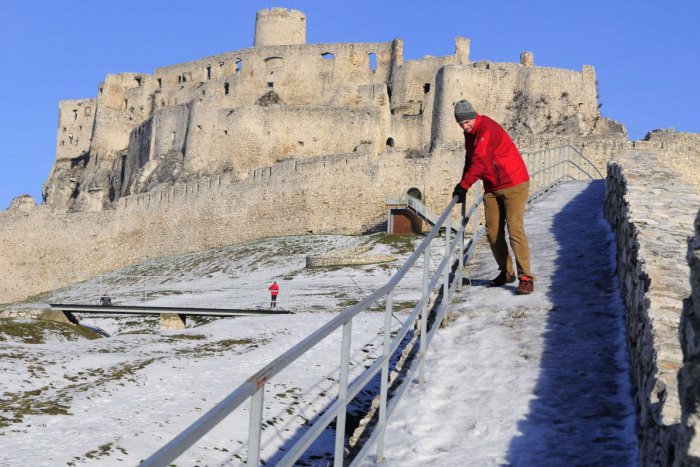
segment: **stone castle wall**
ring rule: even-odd
[[[700,465],[700,210],[694,224],[695,235],[689,239],[687,257],[690,270],[691,295],[686,301],[680,323],[680,339],[684,357],[684,364],[679,375],[679,392],[682,410],[682,418],[679,437],[677,463],[674,465]]]
[[[690,293],[686,260],[687,236],[692,233],[693,214],[700,203],[700,192],[681,181],[678,172],[664,165],[662,157],[649,152],[631,151],[618,156],[614,163],[609,163],[606,183],[605,214],[617,236],[617,270],[626,311],[627,343],[630,356],[638,419],[638,434],[640,438],[640,460],[642,465],[672,465],[676,457],[678,432],[681,415],[677,377],[682,364],[682,352],[678,337],[678,328],[684,300]]]
[[[684,182],[693,185],[700,191],[700,134],[694,133],[676,132],[671,129],[667,130],[655,130],[647,134],[644,140],[634,141],[633,147],[643,150],[648,150],[662,155],[663,164],[676,168]]]

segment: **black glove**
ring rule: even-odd
[[[453,190],[452,197],[458,196],[458,201],[456,201],[460,204],[465,202],[467,190],[464,189],[461,185],[461,183],[458,183]]]

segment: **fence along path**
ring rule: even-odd
[[[477,210],[483,199],[476,187],[468,202],[461,206],[454,197],[436,221],[434,227],[406,262],[388,282],[357,304],[347,309],[252,376],[193,424],[143,462],[142,466],[167,466],[231,413],[250,399],[250,411],[247,465],[259,465],[265,386],[280,372],[336,330],[342,328],[338,397],[315,420],[275,465],[292,465],[331,423],[335,422],[336,432],[334,466],[344,465],[347,444],[346,427],[347,408],[350,401],[376,377],[380,377],[379,406],[377,421],[370,435],[350,461],[351,465],[357,465],[374,449],[376,461],[383,460],[384,438],[387,421],[404,391],[417,375],[421,385],[425,380],[425,356],[440,324],[448,313],[451,300],[462,284],[464,264],[470,260],[485,230],[477,224]],[[565,181],[603,177],[582,154],[570,146],[524,154],[531,176],[531,200],[534,201]],[[349,358],[353,318],[367,309],[377,305],[385,307],[385,329],[382,355],[369,367],[353,380],[349,380]],[[421,296],[397,333],[390,333],[393,308],[393,290],[411,268],[421,260],[424,272]],[[417,353],[405,372],[404,378],[396,380],[389,399],[390,373],[393,358],[403,351],[404,338],[412,334],[416,335]],[[446,232],[445,248],[436,271],[428,270],[434,248],[432,243],[441,229]],[[458,229],[454,233],[453,222]]]

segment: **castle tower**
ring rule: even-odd
[[[258,11],[256,15],[254,46],[297,45],[306,44],[306,16],[300,11],[282,8],[273,8]]]

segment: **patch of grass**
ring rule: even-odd
[[[175,349],[175,353],[180,356],[201,358],[220,354],[226,351],[234,349],[241,353],[257,348],[262,343],[248,338],[242,339],[226,339],[214,342],[205,343],[192,347],[188,347]]]
[[[165,339],[172,340],[202,340],[206,339],[206,336],[197,334],[178,334],[176,335],[169,335],[164,337]]]
[[[414,234],[407,235],[387,234],[383,234],[377,239],[377,243],[391,246],[398,253],[409,253],[414,251],[414,241],[422,238],[422,236]]]
[[[55,335],[60,336],[68,340],[77,340],[80,338],[95,339],[101,337],[96,333],[82,326],[77,326],[69,324],[39,320],[30,320],[0,319],[0,341],[5,341],[12,340],[27,344],[38,344],[45,343],[46,339],[46,335]]]

